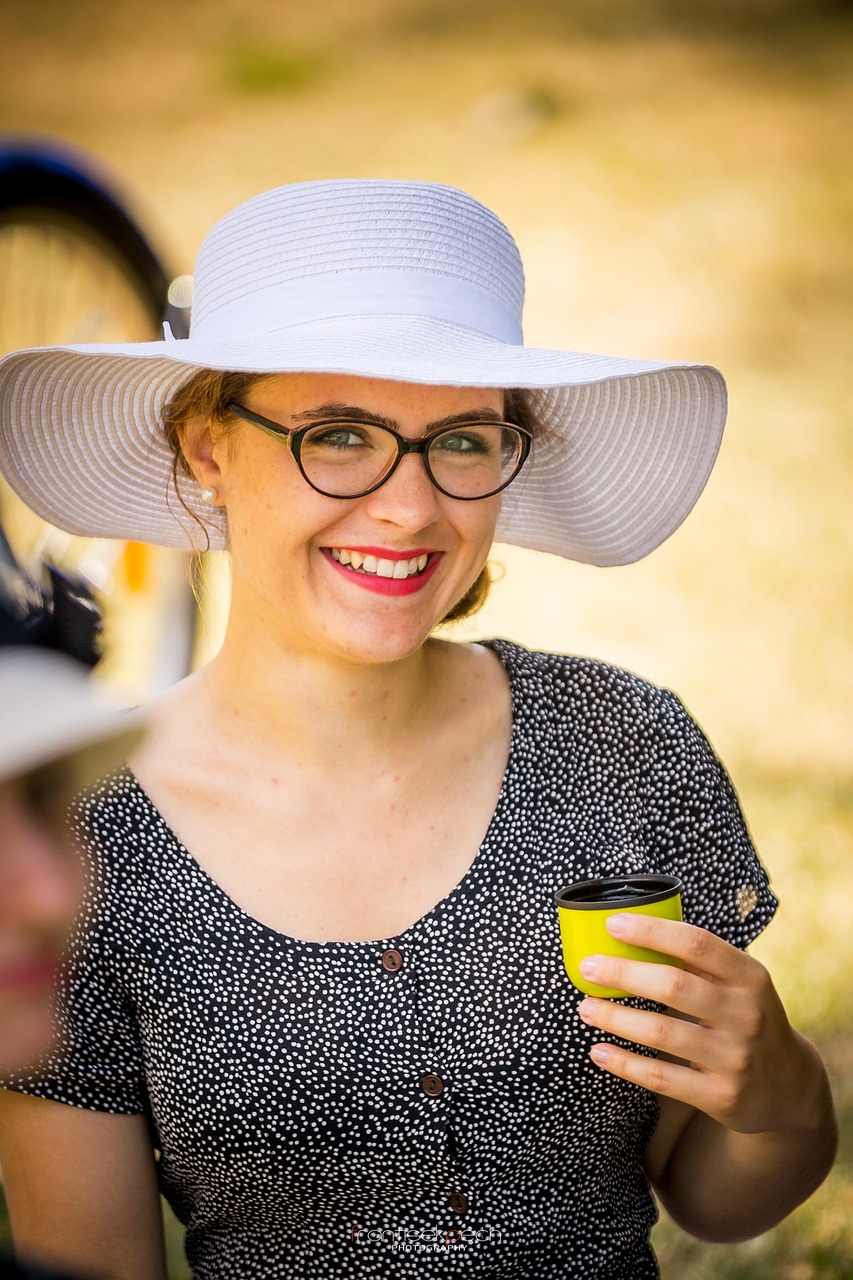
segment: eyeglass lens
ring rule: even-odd
[[[392,467],[398,455],[395,435],[379,425],[337,421],[313,427],[302,436],[300,459],[305,475],[314,486],[330,495],[354,497],[366,492],[379,483]],[[519,465],[523,447],[521,434],[509,425],[472,423],[453,427],[433,437],[426,452],[427,467],[436,484],[450,496],[471,499],[487,496],[502,488],[514,475]]]

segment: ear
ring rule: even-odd
[[[194,417],[189,419],[178,428],[178,436],[184,457],[194,477],[202,489],[211,489],[221,496],[224,484],[224,477],[221,464],[224,454],[224,441],[213,437],[209,421],[202,417]]]

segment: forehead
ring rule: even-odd
[[[504,390],[495,388],[439,386],[333,374],[292,373],[269,376],[258,381],[252,390],[252,407],[279,421],[286,415],[297,414],[331,404],[347,405],[399,421],[427,422],[465,412],[485,409],[503,413]]]

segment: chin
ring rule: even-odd
[[[429,638],[436,623],[432,622],[406,626],[399,622],[395,624],[388,621],[367,626],[359,627],[354,618],[352,624],[341,638],[340,653],[345,657],[360,664],[372,665],[399,662],[410,657],[420,649]]]

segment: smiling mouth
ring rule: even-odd
[[[333,547],[329,550],[332,558],[339,563],[359,573],[389,579],[401,580],[417,576],[424,572],[430,560],[430,554],[423,554],[407,559],[399,559],[393,560],[342,548]]]

